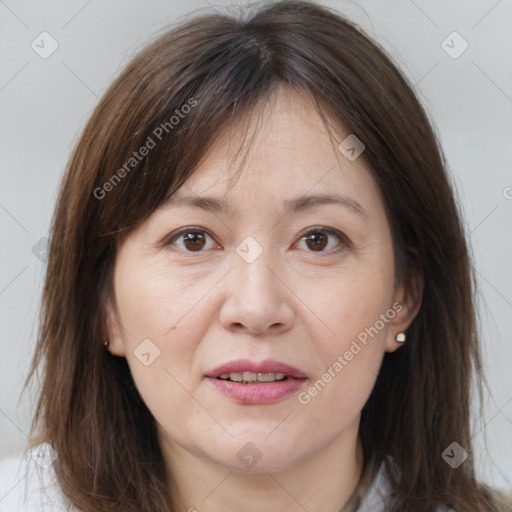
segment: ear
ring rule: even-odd
[[[104,318],[106,338],[105,341],[109,341],[107,348],[113,355],[125,357],[125,346],[123,336],[123,329],[119,318],[117,306],[114,299],[110,296],[105,300],[104,311]]]
[[[395,336],[399,333],[403,332],[407,334],[406,331],[418,313],[421,308],[424,285],[423,277],[418,272],[405,277],[395,290],[392,309],[396,312],[395,316],[389,323],[389,329],[386,341],[385,352],[394,352],[402,345],[396,341]]]

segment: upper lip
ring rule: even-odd
[[[289,377],[298,378],[307,378],[306,374],[300,370],[288,364],[275,360],[268,359],[261,362],[257,362],[246,359],[239,359],[224,364],[208,372],[205,376],[209,377],[216,378],[223,374],[230,373],[246,372],[261,373],[282,373]]]

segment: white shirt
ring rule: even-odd
[[[56,480],[52,465],[56,453],[47,443],[43,443],[19,457],[12,457],[0,461],[0,512],[66,512],[67,508],[67,501]],[[69,507],[69,511],[76,511],[76,508]]]
[[[42,443],[22,456],[8,458],[0,461],[0,512],[64,512],[68,511],[79,512],[76,508],[69,505],[67,500],[57,483],[52,464],[57,454],[47,443]],[[382,464],[357,512],[392,512],[392,504],[387,497],[391,489],[385,473],[384,464]],[[442,507],[437,512],[453,512],[453,510]]]

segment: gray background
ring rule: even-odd
[[[24,448],[34,396],[20,394],[35,341],[43,264],[33,252],[34,245],[47,235],[58,184],[72,147],[96,102],[115,75],[157,30],[193,11],[210,12],[223,9],[231,2],[131,0],[29,1],[0,0],[0,133],[2,144],[0,156],[0,379],[0,457],[18,454]],[[335,1],[322,2],[346,14],[389,50],[412,83],[427,109],[444,148],[465,215],[481,291],[480,310],[485,366],[490,386],[483,417],[475,416],[475,456],[480,476],[501,487],[512,488],[512,347],[510,336],[512,329],[512,239],[511,235],[512,193],[511,153],[512,127],[512,76],[511,39],[512,4],[511,0],[451,1],[366,0],[361,2]],[[31,48],[31,44],[45,30],[58,42],[58,49],[45,60]],[[441,43],[455,30],[468,42],[469,48],[456,59],[449,56]],[[460,41],[447,39],[454,52],[461,48]]]

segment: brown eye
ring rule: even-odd
[[[347,246],[350,246],[350,243],[346,236],[336,230],[322,228],[312,230],[300,239],[306,243],[307,248],[310,252],[325,253],[333,253],[343,249]]]
[[[200,232],[191,232],[183,235],[183,241],[184,245],[188,250],[192,251],[201,250],[205,245],[205,235]]]
[[[217,246],[212,238],[208,233],[201,229],[189,228],[185,228],[170,236],[164,243],[164,245],[175,245],[184,252],[193,253],[197,253],[204,252],[209,249],[217,247]]]
[[[314,251],[322,251],[327,245],[328,241],[328,237],[325,233],[317,232],[305,238],[307,246]]]

